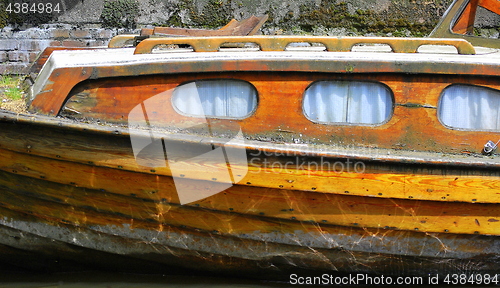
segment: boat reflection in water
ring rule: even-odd
[[[496,149],[500,128],[500,86],[497,79],[500,69],[500,53],[494,48],[474,47],[470,36],[465,39],[274,36],[146,38],[135,47],[52,51],[31,89],[27,114],[0,111],[0,238],[3,261],[34,269],[74,270],[89,266],[122,271],[154,272],[188,268],[213,273],[290,280],[290,275],[321,275],[325,273],[360,273],[370,275],[417,276],[465,274],[495,275],[499,272],[500,230],[500,162]],[[456,1],[448,12],[463,16],[452,23],[469,23],[478,2]],[[482,1],[478,4],[495,12],[496,1]],[[458,37],[457,31],[443,20],[451,36]],[[181,49],[156,49],[160,45]]]

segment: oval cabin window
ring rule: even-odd
[[[468,85],[456,84],[450,86],[443,90],[438,107],[438,117],[442,124],[450,128],[473,130],[489,130],[500,131],[500,91],[484,87]]]
[[[306,117],[310,120],[314,122],[330,124],[330,123],[345,124],[373,125],[381,124],[389,120],[393,109],[393,99],[391,91],[384,85],[379,83],[356,81],[319,81],[314,83],[306,89],[303,100],[303,110]]]
[[[222,118],[242,119],[248,117],[255,109],[257,105],[257,92],[253,85],[244,81],[228,79],[218,79],[216,80],[200,80],[179,85],[174,89],[172,99],[173,105],[177,111],[184,115],[202,117],[202,116]]]

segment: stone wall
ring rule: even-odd
[[[328,35],[369,35],[392,36],[424,36],[432,29],[452,0],[432,1],[412,0],[199,0],[45,0],[61,2],[61,13],[52,13],[50,23],[31,27],[28,23],[16,24],[4,27],[0,31],[0,74],[23,74],[41,51],[48,46],[83,47],[105,46],[110,39],[117,34],[135,32],[142,27],[155,26],[199,27],[216,29],[233,18],[238,20],[254,15],[269,14],[269,20],[260,30],[265,34],[305,34]],[[137,5],[136,14],[130,15],[130,11],[113,11],[111,12],[128,13],[126,17],[133,17],[127,23],[129,29],[106,28],[102,15],[107,1],[123,1]],[[120,5],[112,6],[119,10]]]
[[[136,19],[138,25],[156,24],[201,25],[209,26],[221,17],[241,19],[254,15],[270,14],[269,26],[286,26],[289,22],[293,22],[301,17],[301,13],[306,10],[319,12],[321,6],[336,6],[340,4],[345,4],[350,14],[354,14],[358,11],[371,13],[373,15],[395,19],[403,16],[408,23],[436,22],[453,0],[426,1],[422,0],[135,0],[138,4],[138,11]],[[102,10],[106,0],[83,0],[79,1],[69,0],[60,0],[73,3],[64,6],[72,7],[57,17],[58,21],[66,23],[100,23]],[[332,19],[338,15],[330,15]]]
[[[110,39],[117,34],[130,33],[138,33],[139,31],[120,29],[90,28],[79,28],[73,25],[67,24],[47,24],[40,27],[34,27],[20,31],[16,31],[10,27],[5,27],[0,30],[0,74],[25,74],[31,64],[37,57],[39,53],[49,46],[78,47],[95,47],[106,46]]]

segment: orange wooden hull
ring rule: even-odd
[[[258,271],[261,277],[287,277],[293,271],[319,272],[373,273],[397,275],[413,275],[443,272],[496,272],[498,265],[500,209],[495,201],[480,201],[479,194],[487,188],[496,191],[497,170],[477,170],[473,167],[450,167],[443,165],[388,163],[364,160],[365,170],[340,173],[325,166],[307,170],[307,164],[289,165],[286,170],[261,164],[266,159],[275,163],[287,163],[296,156],[269,153],[258,156],[243,179],[231,187],[210,197],[181,205],[169,167],[156,169],[136,165],[128,132],[111,127],[86,124],[40,116],[14,115],[3,111],[0,120],[0,189],[1,233],[9,236],[0,238],[0,244],[28,255],[41,254],[46,261],[54,264],[53,258],[83,262],[73,266],[93,264],[88,257],[76,257],[87,253],[100,255],[94,264],[104,266],[113,260],[105,255],[127,259],[122,263],[147,263],[153,272],[172,266],[204,270],[213,272]],[[458,202],[451,195],[446,199],[434,199],[429,187],[438,187],[440,182],[443,190],[435,193],[449,193],[463,185],[479,200]],[[300,159],[306,163],[325,161],[346,163],[347,159],[340,157],[319,158],[309,155]],[[411,197],[393,197],[385,186],[400,185]],[[190,179],[188,184],[197,189],[211,180]],[[224,165],[219,163],[199,162],[187,167],[208,166]],[[465,181],[453,184],[454,178],[467,177]],[[257,155],[256,150],[251,150],[248,155]],[[112,269],[127,270],[123,266]],[[433,177],[440,173],[447,175]]]

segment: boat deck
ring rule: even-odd
[[[460,55],[454,47],[443,45],[426,45],[419,48],[417,53],[411,53],[411,57],[406,53],[393,53],[388,45],[361,45],[353,47],[352,52],[331,52],[320,46],[298,45],[289,47],[284,51],[261,51],[254,47],[244,48],[221,48],[218,53],[206,52],[188,53],[194,50],[187,48],[159,49],[147,54],[134,54],[136,48],[124,48],[118,49],[114,48],[89,50],[66,50],[54,51],[47,68],[86,67],[117,66],[125,66],[137,64],[149,64],[162,63],[166,61],[228,61],[263,60],[278,61],[283,60],[332,61],[339,60],[360,61],[369,60],[376,63],[378,62],[397,61],[403,64],[435,63],[458,64],[487,65],[492,66],[500,64],[500,49],[481,47],[474,47],[476,55]],[[402,67],[400,72],[421,72],[415,69],[411,70]],[[349,72],[360,73],[365,72],[357,69]],[[466,73],[457,69],[454,73],[461,74]]]

